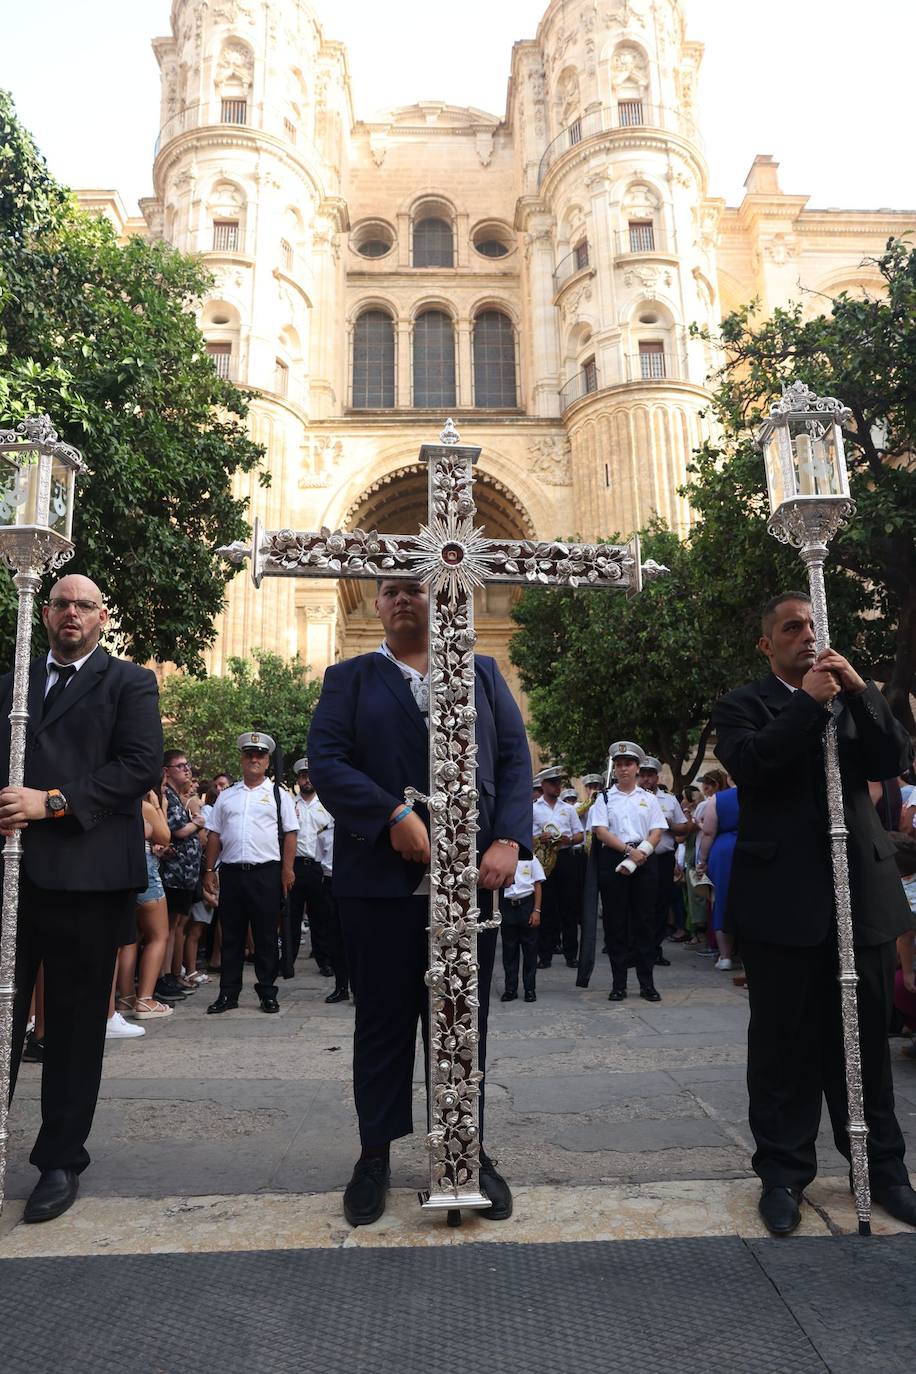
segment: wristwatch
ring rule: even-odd
[[[62,818],[66,815],[68,803],[62,792],[59,789],[53,788],[47,790],[46,799],[46,809],[50,818]]]

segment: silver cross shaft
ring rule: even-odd
[[[476,588],[491,582],[638,591],[644,578],[665,571],[652,563],[641,566],[638,540],[624,546],[546,541],[488,539],[475,523],[473,468],[481,449],[460,444],[459,435],[449,419],[437,444],[422,445],[420,457],[429,467],[429,518],[416,535],[387,535],[372,531],[263,532],[256,520],[250,547],[239,543],[218,551],[236,564],[248,558],[256,587],[264,576],[282,576],[372,579],[398,577],[424,581],[430,588],[429,651],[429,796],[409,795],[428,803],[431,842],[429,951],[430,1047],[428,1068],[430,1187],[422,1196],[424,1207],[440,1209],[485,1208],[491,1205],[479,1187],[479,999],[477,934],[499,923],[499,917],[481,923],[477,895],[477,806],[473,597]]]

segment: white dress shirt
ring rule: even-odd
[[[534,882],[545,882],[545,875],[542,865],[536,857],[518,861],[515,875],[512,884],[503,890],[504,897],[516,900],[529,896],[534,892]]]
[[[650,832],[655,829],[668,830],[668,823],[656,797],[638,786],[630,793],[623,793],[615,786],[607,794],[607,803],[600,793],[592,809],[590,818],[593,828],[604,827],[624,843],[637,844],[647,839]]]
[[[315,793],[308,799],[299,794],[294,801],[295,812],[298,820],[299,832],[297,843],[297,857],[309,858],[320,862],[318,837],[329,825],[333,827],[333,819],[323,806]]]
[[[663,834],[656,847],[656,853],[665,853],[675,850],[677,842],[671,831],[671,826],[686,824],[687,819],[677,799],[671,793],[659,791],[652,794],[658,802],[664,814],[669,830]]]
[[[553,826],[561,836],[568,836],[571,840],[572,836],[581,832],[583,827],[575,808],[568,803],[559,800],[552,806],[545,798],[539,798],[533,805],[533,834],[536,839],[549,826]]]
[[[45,697],[58,680],[60,667],[72,667],[78,672],[95,651],[95,647],[87,654],[67,665],[59,664],[55,659],[52,652],[48,652],[46,660],[46,669],[47,675],[44,695]],[[72,680],[75,674],[68,679],[67,687]]]
[[[258,864],[280,860],[276,805],[272,781],[265,777],[257,787],[251,788],[242,780],[221,792],[213,807],[209,829],[220,835],[221,843],[220,859],[222,863],[241,863]],[[293,799],[282,787],[280,793],[281,825],[284,833],[298,832],[299,826]]]
[[[316,838],[316,857],[321,864],[324,876],[328,878],[332,877],[333,861],[333,851],[334,821],[333,817],[329,817],[329,822],[318,834]]]

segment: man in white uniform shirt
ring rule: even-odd
[[[347,1000],[349,995],[347,970],[339,919],[325,876],[325,861],[330,876],[334,820],[319,800],[310,776],[308,758],[304,756],[294,764],[299,790],[295,805],[299,826],[295,864],[295,883],[290,895],[290,914],[296,952],[299,943],[303,910],[308,913],[312,949],[320,974],[334,974],[335,989],[324,999],[329,1004]]]
[[[653,1003],[662,1000],[654,985],[655,943],[654,917],[657,886],[655,848],[668,825],[657,798],[637,785],[638,768],[646,756],[639,746],[627,740],[611,745],[610,756],[615,770],[616,786],[598,796],[591,813],[594,839],[601,844],[598,862],[598,879],[602,905],[606,944],[612,972],[611,1001],[622,1001],[627,995],[628,954],[634,949],[641,997]]]
[[[299,826],[292,798],[284,789],[276,788],[266,775],[276,743],[263,732],[244,732],[239,738],[242,779],[218,795],[210,820],[203,885],[205,896],[219,908],[222,937],[220,993],[207,1012],[214,1015],[236,1008],[242,986],[246,931],[250,923],[255,947],[256,990],[262,1012],[278,1013],[277,980],[279,972],[278,921],[283,897],[288,894],[294,883],[294,862]],[[220,859],[219,881],[216,872],[216,859]],[[283,832],[282,855],[279,833]]]
[[[666,937],[670,910],[674,892],[674,878],[677,842],[688,834],[689,823],[676,797],[659,787],[660,760],[647,755],[639,770],[639,786],[656,797],[667,821],[668,829],[661,837],[656,848],[657,890],[655,912],[656,966],[670,966],[670,960],[664,955],[663,942]]]
[[[579,911],[576,902],[575,872],[572,847],[583,839],[583,827],[575,808],[560,799],[565,774],[560,767],[549,767],[539,773],[543,795],[533,806],[533,832],[535,840],[544,834],[555,837],[558,849],[555,867],[544,883],[542,920],[540,928],[538,968],[550,967],[558,942],[562,941],[562,950],[569,967],[577,967]]]

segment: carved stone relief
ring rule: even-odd
[[[253,61],[250,51],[246,45],[231,40],[223,46],[214,78],[218,87],[233,86],[250,87],[253,74]]]
[[[335,471],[343,459],[344,447],[343,440],[338,437],[322,435],[311,437],[302,448],[303,463],[298,485],[302,490],[328,487],[333,483]]]
[[[559,437],[545,437],[531,442],[529,446],[529,470],[547,485],[568,485],[572,482],[570,445],[568,439]]]

